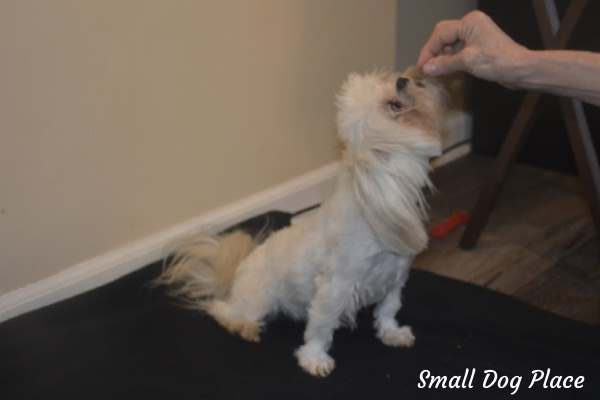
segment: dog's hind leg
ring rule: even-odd
[[[222,326],[228,331],[233,334],[235,334],[248,341],[253,342],[259,342],[262,323],[260,320],[247,318],[243,315],[243,311],[238,308],[235,303],[231,303],[227,301],[215,300],[206,305],[206,312],[210,315]]]
[[[409,326],[399,326],[395,317],[401,306],[401,291],[408,277],[408,268],[401,274],[391,290],[387,293],[383,299],[376,307],[374,311],[375,322],[374,323],[378,338],[386,345],[397,347],[413,347],[415,340],[412,330]]]
[[[255,257],[244,262],[235,278],[228,298],[224,300],[214,300],[207,304],[206,310],[215,320],[232,334],[236,334],[248,341],[255,342],[260,341],[260,334],[264,318],[273,310],[273,286],[276,282],[271,280],[266,272],[262,257]]]

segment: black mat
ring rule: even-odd
[[[374,337],[369,312],[360,313],[357,331],[340,330],[336,333],[333,353],[338,367],[328,379],[314,379],[300,370],[291,352],[301,344],[303,326],[283,319],[271,323],[260,344],[250,344],[228,335],[210,319],[196,312],[179,308],[160,290],[148,290],[145,284],[160,271],[158,262],[101,288],[0,324],[0,399],[279,399],[509,399],[600,399],[600,332],[598,328],[559,318],[497,293],[421,271],[413,271],[404,297],[405,305],[398,318],[413,326],[418,341],[413,349],[394,349],[383,346]],[[474,389],[417,390],[419,372],[425,368],[439,375],[462,375],[466,368],[477,368]],[[584,389],[559,390],[527,389],[532,370],[551,368],[553,374],[585,376]],[[493,369],[502,374],[524,376],[517,396],[510,396],[510,390],[482,390],[484,369]],[[289,215],[270,214],[271,227],[288,224]],[[260,219],[245,225],[245,229],[254,232],[265,223]]]

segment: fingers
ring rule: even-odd
[[[463,54],[460,52],[455,54],[443,54],[436,57],[430,58],[424,65],[422,69],[428,75],[435,76],[448,74],[453,72],[462,71],[466,70]]]
[[[430,59],[437,56],[443,52],[446,47],[454,45],[458,41],[465,40],[462,36],[462,21],[456,20],[448,20],[440,22],[437,24],[428,40],[423,47],[420,53],[417,63],[417,67],[420,68],[424,66]]]

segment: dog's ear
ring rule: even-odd
[[[447,100],[446,105],[448,110],[464,110],[465,104],[465,90],[466,74],[462,72],[457,72],[450,74],[441,76],[436,78],[445,91],[446,92]]]
[[[355,165],[353,170],[354,180],[354,192],[360,208],[370,227],[387,250],[406,255],[415,255],[426,249],[428,238],[422,220],[425,216],[424,201],[421,191],[421,184],[430,185],[426,175],[426,169],[415,169],[412,174],[408,171],[395,171],[391,174],[374,164],[379,164],[394,168],[390,160],[371,160],[370,165]],[[386,158],[390,158],[389,154]]]
[[[344,102],[348,100],[349,92],[353,86],[355,86],[357,81],[361,80],[361,75],[355,72],[351,72],[344,81],[336,97],[336,104],[338,107],[338,109],[344,105]]]
[[[370,74],[363,75],[356,73],[350,73],[342,85],[340,90],[337,95],[335,103],[337,108],[337,122],[339,138],[346,144],[359,138],[362,130],[362,123],[370,111],[369,103],[370,105],[374,96],[374,91],[378,85],[378,81],[377,76]]]

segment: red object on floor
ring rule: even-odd
[[[438,238],[443,238],[447,236],[450,232],[459,226],[465,224],[469,219],[469,214],[465,211],[455,211],[452,215],[440,223],[435,225],[431,227],[430,232],[431,236]]]

